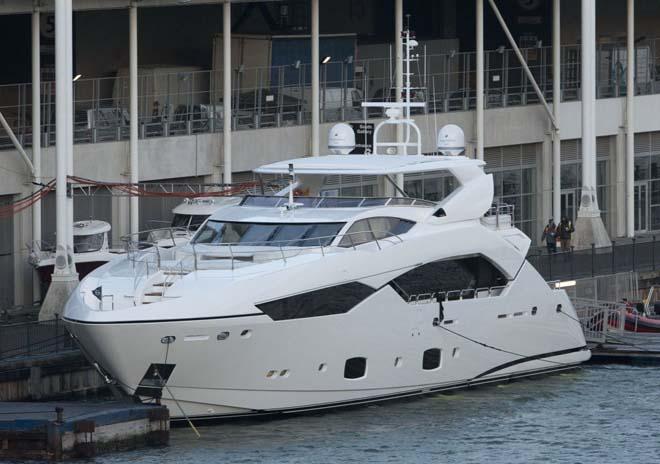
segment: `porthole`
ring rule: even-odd
[[[397,368],[402,366],[403,365],[403,361],[402,357],[396,357],[394,362],[394,366],[397,367]]]
[[[231,333],[227,331],[223,331],[217,335],[217,340],[220,341],[224,340],[228,338],[230,334]]]
[[[563,305],[559,304],[556,307],[556,312],[558,313],[562,312],[562,306]]]
[[[441,350],[438,348],[432,348],[424,351],[423,358],[423,366],[422,366],[424,370],[434,370],[439,368],[441,363]]]
[[[345,364],[344,377],[347,379],[357,379],[365,377],[366,373],[367,359],[363,357],[354,357],[346,360]]]
[[[276,376],[277,372],[276,370],[271,370],[266,374],[266,378],[272,378]]]
[[[318,371],[321,372],[326,372],[327,370],[327,364],[325,363],[321,363],[318,368]]]
[[[458,347],[454,347],[452,351],[452,357],[454,358],[458,358],[460,354],[460,351]]]
[[[535,305],[532,309],[531,313],[532,315],[536,315],[538,310],[538,309]]]
[[[285,370],[280,371],[280,377],[289,377],[290,371],[287,369],[283,369]]]
[[[242,331],[240,335],[241,337],[246,339],[251,337],[252,333],[252,331],[248,329],[246,329]]]

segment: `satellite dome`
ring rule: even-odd
[[[331,152],[335,154],[348,154],[355,149],[356,144],[355,133],[351,126],[345,123],[339,123],[332,127],[329,132],[328,143],[328,147]]]
[[[443,126],[439,131],[437,138],[437,148],[440,153],[447,156],[455,156],[459,155],[465,151],[465,138],[463,130],[459,126],[452,124]]]

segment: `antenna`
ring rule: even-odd
[[[403,102],[366,102],[362,103],[362,107],[367,108],[384,108],[387,119],[378,124],[374,130],[373,141],[373,150],[374,154],[379,154],[379,148],[389,149],[394,148],[403,147],[406,154],[408,154],[408,148],[413,147],[418,155],[422,154],[422,146],[421,133],[419,128],[411,117],[411,109],[418,107],[424,108],[426,104],[421,102],[412,103],[411,99],[414,95],[411,80],[411,62],[416,61],[420,55],[411,53],[420,44],[415,40],[416,34],[408,28],[400,33],[403,39],[405,71],[405,79],[403,91]],[[386,124],[393,125],[403,124],[406,128],[405,142],[379,142],[378,137],[380,129]],[[416,138],[413,140],[411,136],[411,129],[415,132]],[[409,24],[410,15],[407,15]]]
[[[288,209],[292,209],[295,207],[294,204],[294,193],[295,173],[293,163],[289,163],[288,165],[289,177],[290,177],[289,182],[289,204],[287,205]]]

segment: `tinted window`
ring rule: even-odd
[[[432,348],[434,349],[429,349],[424,352],[423,357],[423,366],[422,366],[424,370],[432,370],[436,369],[440,367],[441,359],[441,350],[437,348]]]
[[[290,224],[254,223],[224,222],[209,220],[194,239],[194,244],[233,244],[238,243],[246,245],[263,246],[310,246],[329,245],[344,225],[343,223]]]
[[[327,208],[350,207],[358,207],[362,202],[362,198],[349,198],[329,197],[325,197],[318,205],[319,208]]]
[[[96,234],[80,236],[75,236],[75,234],[73,238],[74,244],[74,253],[84,253],[97,251],[101,249],[103,245],[105,233],[99,233],[101,234]]]
[[[439,292],[448,292],[459,290],[486,288],[505,285],[507,281],[503,274],[489,261],[482,256],[466,258],[445,260],[428,263],[411,270],[396,278],[391,283],[392,287],[407,301],[412,295],[429,294]]]
[[[332,315],[346,313],[373,293],[374,289],[358,282],[352,282],[301,294],[257,305],[260,310],[276,321]]]
[[[190,215],[179,214],[175,214],[172,221],[171,226],[174,227],[188,228],[189,223],[190,219]]]
[[[364,377],[366,372],[367,359],[363,357],[355,357],[347,360],[345,364],[344,377],[347,379],[358,379]]]
[[[210,215],[193,215],[191,218],[189,229],[193,231],[196,231],[203,223],[209,216]]]
[[[376,217],[356,221],[349,229],[340,242],[339,246],[344,247],[350,247],[373,241],[375,239],[381,239],[408,232],[414,226],[414,222],[392,217]]]

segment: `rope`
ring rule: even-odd
[[[101,187],[115,189],[129,196],[157,198],[165,197],[178,198],[221,197],[234,196],[243,194],[247,194],[261,185],[256,182],[248,182],[228,185],[218,191],[202,192],[196,193],[188,191],[182,192],[151,191],[144,187],[138,184],[122,183],[102,182],[77,176],[68,176],[68,181],[95,187]],[[15,215],[32,206],[46,197],[51,191],[55,191],[56,181],[52,180],[46,184],[34,184],[41,185],[40,189],[25,197],[8,204],[0,206],[0,218],[7,218]]]
[[[457,336],[476,344],[486,348],[512,355],[517,356],[521,358],[526,358],[530,356],[520,354],[515,352],[496,347],[474,339],[454,331],[445,327],[439,324],[438,327]],[[554,361],[542,358],[536,359],[537,360],[553,364],[565,366],[573,366],[573,364]]]

